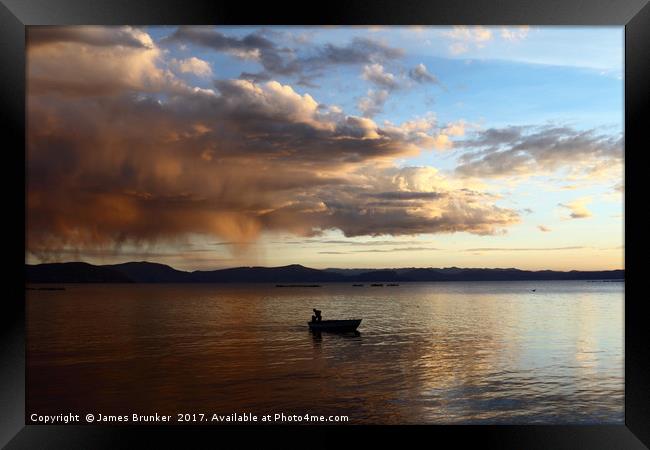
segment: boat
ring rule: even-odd
[[[315,331],[334,332],[351,332],[356,330],[361,323],[362,319],[351,319],[347,320],[324,320],[313,322],[308,322],[309,327],[311,331]]]
[[[382,287],[385,285],[380,283],[374,283],[376,284],[371,284],[371,287]]]
[[[49,291],[62,291],[66,289],[63,287],[26,287],[26,290],[30,290]]]
[[[302,287],[306,287],[310,288],[321,287],[321,285],[311,284],[276,284],[275,287],[282,288]]]

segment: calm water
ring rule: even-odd
[[[402,284],[398,287],[352,287],[348,284],[326,284],[319,288],[277,288],[272,285],[67,285],[65,291],[27,291],[28,361],[28,413],[100,412],[110,414],[199,412],[224,413],[347,414],[351,423],[622,423],[624,394],[623,321],[623,283],[565,281],[561,282],[491,282]],[[306,325],[314,306],[322,310],[324,319],[363,317],[359,335],[311,335]]]

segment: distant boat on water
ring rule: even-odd
[[[39,288],[33,287],[26,287],[26,290],[30,290],[49,291],[62,291],[66,289],[63,287],[37,287]]]
[[[372,287],[382,287],[385,285],[380,283],[374,283],[376,284],[371,284]]]
[[[361,284],[354,284],[351,286],[356,287],[362,287],[365,285]]]
[[[317,287],[321,287],[321,285],[315,285],[317,284],[312,285],[308,284],[291,284],[287,285],[283,284],[276,284],[275,287],[311,287],[309,288]]]
[[[397,283],[389,283],[391,284],[387,284],[387,286],[399,286],[399,284]]]

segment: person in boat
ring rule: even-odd
[[[313,310],[315,314],[316,315],[312,316],[312,322],[319,322],[322,320],[321,311],[314,308]]]

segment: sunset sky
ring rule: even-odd
[[[515,267],[525,269],[587,270],[623,268],[623,30],[619,27],[205,27],[28,27],[27,80],[27,262],[84,261],[97,264],[149,260],[188,270],[253,265],[274,266],[297,263],[312,267]]]

